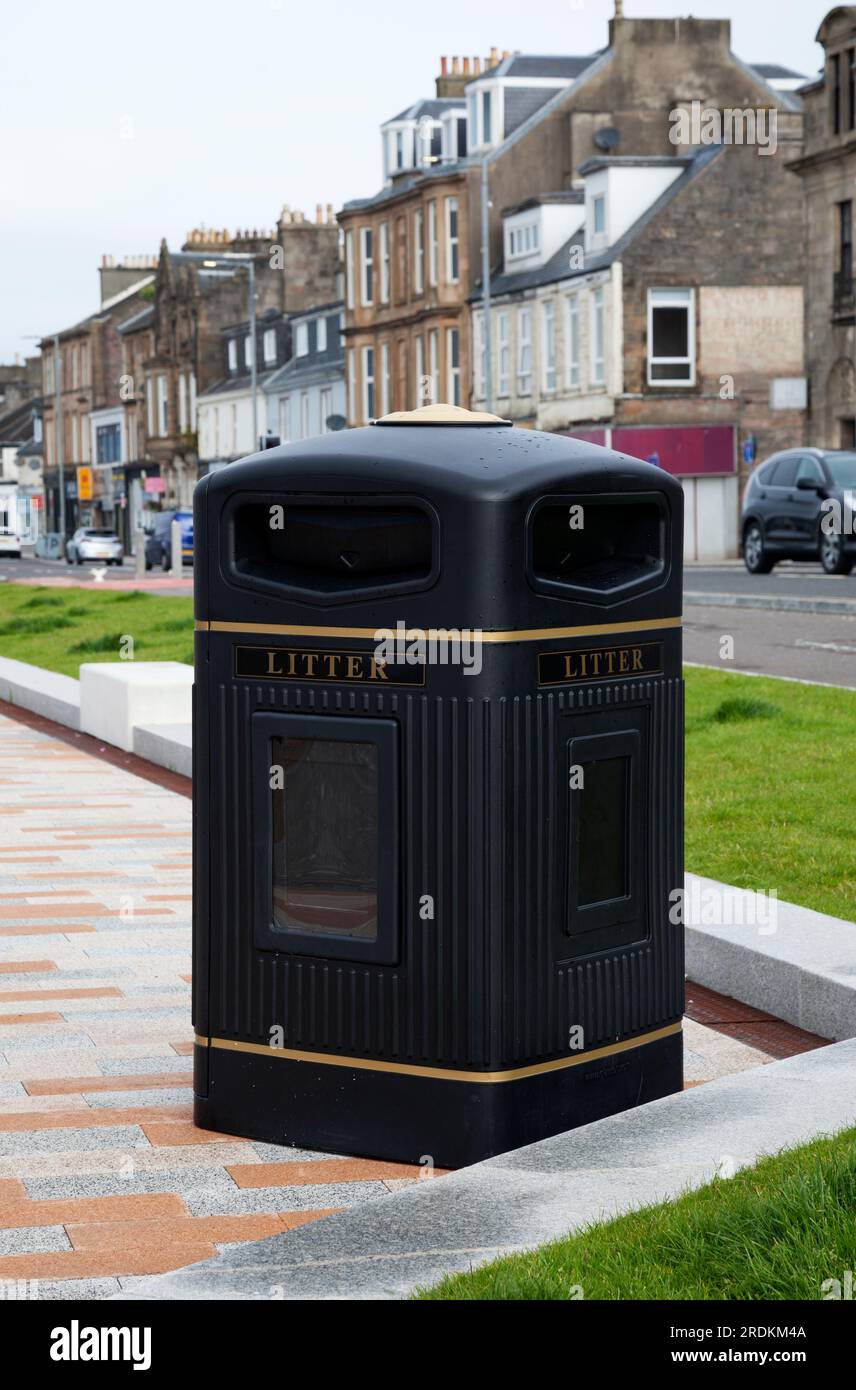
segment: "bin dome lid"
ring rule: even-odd
[[[472,411],[453,405],[442,403],[434,403],[409,411],[392,412],[372,422],[373,425],[382,426],[482,426],[511,426],[513,422],[507,419],[487,412]]]

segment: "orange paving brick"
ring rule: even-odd
[[[165,1124],[175,1121],[185,1124],[192,1120],[192,1105],[170,1107],[108,1108],[91,1109],[86,1112],[77,1110],[36,1113],[18,1113],[0,1114],[0,1132],[19,1132],[69,1128],[85,1128],[118,1125],[139,1125],[145,1122],[160,1122]]]
[[[407,1178],[417,1178],[423,1170],[420,1166],[362,1159],[334,1159],[322,1160],[227,1165],[227,1170],[239,1187],[248,1188],[275,1186],[290,1186],[299,1184],[364,1181]]]
[[[188,984],[192,983],[192,974],[183,974],[178,977]]]
[[[110,986],[86,988],[64,988],[37,990],[0,991],[0,1002],[25,1001],[38,1001],[53,998],[75,999],[96,998],[123,998],[120,988],[114,986]]]
[[[20,890],[9,892],[4,892],[4,901],[16,904],[21,903],[28,904],[32,898],[60,898],[61,900],[65,897],[90,898],[90,890],[85,888],[67,888],[69,889]]]
[[[148,1246],[117,1246],[91,1251],[64,1251],[52,1253],[21,1254],[0,1257],[0,1279],[32,1279],[53,1280],[161,1274],[214,1257],[218,1252],[213,1244],[185,1245],[163,1245],[160,1241]]]
[[[25,1200],[27,1195],[26,1190],[23,1183],[16,1179],[2,1179],[0,1182],[0,1206],[9,1203]]]
[[[58,968],[55,962],[48,960],[39,960],[35,961],[7,962],[0,963],[0,974],[23,973],[40,973],[57,970]]]
[[[16,1200],[0,1201],[0,1228],[37,1227],[89,1223],[109,1223],[114,1226],[120,1223],[161,1218],[180,1219],[190,1215],[182,1198],[170,1192],[134,1195],[121,1195],[93,1198],[61,1198],[42,1200],[28,1200],[23,1184],[17,1184],[21,1189],[21,1197]]]
[[[117,911],[99,902],[89,901],[85,903],[74,903],[62,902],[31,904],[14,903],[7,907],[0,907],[0,920],[7,921],[11,919],[26,921],[47,917],[115,916]]]
[[[73,870],[60,868],[49,871],[38,871],[29,875],[30,879],[42,879],[59,880],[83,878],[91,880],[93,876],[91,870]],[[98,874],[99,881],[105,878],[119,878],[129,882],[140,883],[148,881],[135,878],[127,878],[125,874],[118,870],[107,870],[99,867]]]
[[[66,835],[77,835],[90,832],[96,833],[109,829],[111,821],[77,825],[63,830],[57,830],[55,826],[27,826],[21,828],[23,833],[40,833]],[[129,823],[123,827],[123,833],[154,831],[164,829],[157,823],[149,822],[147,823]]]
[[[165,827],[157,831],[133,831],[87,832],[87,839],[99,841],[131,839],[135,842],[148,839],[163,839],[171,836],[174,832]],[[56,832],[56,842],[51,848],[80,848],[75,843],[77,833],[73,831]],[[86,848],[92,849],[92,845],[87,844]]]
[[[145,901],[158,901],[192,901],[192,894],[144,894]]]
[[[0,1015],[0,1025],[13,1025],[39,1023],[56,1023],[65,1021],[62,1014],[49,1012],[41,1013],[35,1012],[33,1013],[25,1013]]]
[[[192,1055],[194,1050],[194,1042],[181,1041],[169,1044],[178,1055]]]
[[[274,1213],[200,1217],[188,1216],[164,1219],[94,1222],[66,1225],[67,1234],[75,1250],[96,1250],[115,1247],[127,1239],[138,1245],[198,1244],[202,1242],[222,1243],[259,1239],[280,1233],[287,1228],[283,1220]]]
[[[59,857],[55,852],[61,848],[62,853],[92,849],[92,845],[79,843],[63,845],[59,845],[55,842],[47,845],[30,845],[21,853],[7,853],[0,856],[3,862],[19,862],[24,863],[47,862],[59,862]],[[42,852],[40,851],[54,851],[53,856],[46,858],[29,858],[25,855]]]
[[[0,936],[26,936],[83,933],[93,932],[97,930],[89,923],[63,923],[56,925],[12,925],[0,926]]]
[[[294,1228],[303,1224],[345,1211],[345,1207],[324,1209],[314,1209],[310,1211],[301,1211],[281,1212],[277,1214],[283,1222],[286,1230]]]
[[[169,1147],[227,1141],[235,1142],[235,1136],[221,1132],[210,1131],[198,1128],[190,1120],[185,1124],[174,1122],[162,1123],[156,1120],[151,1123],[142,1122],[140,1126],[150,1143],[156,1147]]]
[[[73,1095],[102,1091],[127,1091],[177,1087],[191,1085],[193,1081],[192,1070],[186,1073],[140,1074],[125,1076],[105,1076],[35,1079],[21,1082],[30,1096]]]
[[[37,863],[59,863],[59,856],[55,855],[41,855],[32,857],[18,854],[10,855],[0,855],[0,864],[20,864],[27,865]]]
[[[68,808],[67,803],[62,801],[55,802],[37,801],[22,797],[22,805],[8,809],[13,810],[35,811],[40,810],[57,810],[65,812]],[[85,809],[130,809],[130,803],[100,802],[84,802],[77,802],[78,807]]]

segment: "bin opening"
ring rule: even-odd
[[[342,499],[332,503],[246,503],[237,507],[234,518],[234,569],[242,577],[327,594],[351,591],[377,585],[392,587],[430,579],[433,560],[433,529],[429,516],[418,507],[361,505]]]
[[[546,502],[538,507],[530,521],[530,570],[536,586],[567,587],[602,594],[653,580],[663,573],[665,565],[665,525],[663,511],[658,503],[629,498],[620,502],[578,497]]]
[[[625,756],[602,759],[583,764],[584,789],[579,792],[580,801],[577,875],[578,883],[577,902],[580,909],[625,897],[629,894],[628,871],[629,761]]]
[[[277,737],[272,740],[272,761],[284,769],[284,787],[273,791],[272,903],[274,927],[279,930],[374,941],[377,937],[378,782],[378,750],[373,744],[335,739]]]

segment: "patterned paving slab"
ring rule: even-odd
[[[225,1245],[281,1232],[357,1203],[380,1200],[425,1175],[418,1167],[278,1148],[198,1130],[192,1125],[190,989],[190,802],[169,774],[137,776],[114,750],[101,757],[94,741],[60,732],[33,716],[12,719],[0,714],[0,1278],[6,1288],[33,1289],[39,1298],[106,1297],[135,1276],[164,1272],[206,1258]],[[707,1000],[708,1017],[687,1024],[689,1083],[770,1060],[762,1039],[717,1031],[717,1008]]]

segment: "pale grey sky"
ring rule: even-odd
[[[587,53],[605,45],[614,0],[491,0],[490,6],[468,0],[381,0],[352,4],[334,0],[149,0],[132,6],[125,0],[10,0],[4,11],[0,78],[0,362],[33,350],[25,335],[53,333],[96,309],[100,254],[155,253],[163,235],[177,248],[193,225],[272,227],[284,202],[314,215],[315,205],[370,194],[381,185],[378,125],[417,98],[432,95],[440,54],[486,55],[491,47],[535,53]],[[628,18],[683,14],[732,18],[732,47],[743,60],[777,62],[814,75],[823,57],[813,38],[831,3],[818,0],[624,0]]]

